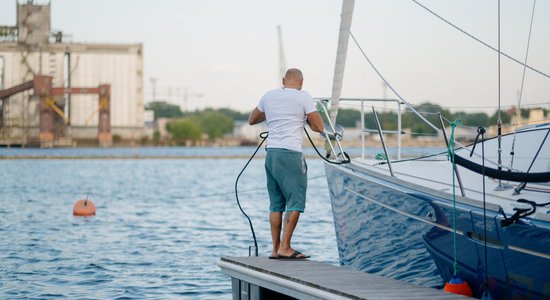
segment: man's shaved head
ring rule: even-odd
[[[303,75],[301,71],[299,69],[295,68],[291,68],[287,70],[285,74],[285,79],[288,80],[303,80]]]
[[[286,88],[294,88],[300,90],[301,90],[303,82],[303,75],[301,71],[299,69],[295,68],[291,68],[286,71],[285,76],[283,79],[283,86]]]

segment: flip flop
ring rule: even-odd
[[[278,256],[279,259],[306,259],[311,257],[308,255],[306,255],[296,250],[295,250],[293,254],[289,256],[279,255]],[[298,257],[301,254],[304,256]]]
[[[279,259],[279,256],[270,256],[267,258],[272,259]]]

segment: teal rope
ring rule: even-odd
[[[377,155],[376,153],[375,159],[378,160],[387,160],[386,155],[383,153],[378,153]]]
[[[452,185],[453,207],[453,253],[454,257],[453,268],[453,276],[456,276],[458,274],[457,253],[456,230],[456,197],[455,186],[456,188],[455,179],[455,158],[454,137],[455,127],[462,125],[462,121],[458,117],[454,122],[450,122],[451,129],[451,133],[448,148],[448,157],[450,157],[452,164]]]

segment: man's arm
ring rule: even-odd
[[[322,119],[320,115],[317,111],[310,112],[312,113],[307,114],[307,122],[312,130],[318,132],[323,132],[324,130],[324,124]]]
[[[265,113],[260,111],[257,107],[251,112],[251,113],[248,120],[249,125],[254,125],[262,122],[265,121]]]

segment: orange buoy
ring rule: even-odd
[[[445,283],[444,290],[447,292],[458,294],[470,297],[473,297],[473,293],[472,290],[467,282],[465,281],[457,274],[452,276],[451,280]]]
[[[91,200],[85,199],[81,199],[83,200],[78,200],[74,205],[73,211],[73,215],[78,216],[88,216],[95,215],[96,209],[95,205],[94,204]]]

